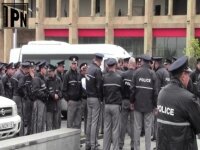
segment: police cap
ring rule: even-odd
[[[143,54],[141,57],[142,60],[147,61],[151,61],[152,60],[150,56],[146,54]]]
[[[79,60],[78,56],[77,56],[73,55],[75,56],[70,56],[69,59],[70,61],[78,63],[76,62]]]
[[[22,62],[21,65],[22,68],[29,68],[30,67],[30,63],[28,62]]]
[[[112,58],[109,58],[107,64],[109,67],[114,66],[116,63],[117,65],[117,63],[116,59]]]
[[[176,56],[173,56],[172,59],[172,63],[178,59]]]
[[[25,61],[28,62],[30,65],[30,67],[34,67],[35,66],[35,62],[33,61]]]
[[[141,62],[141,60],[142,60],[140,56],[139,56],[137,57],[136,58],[136,62]]]
[[[87,67],[87,63],[82,63],[80,66],[80,70],[82,70]]]
[[[182,72],[190,72],[189,68],[188,67],[188,58],[185,56],[183,56],[179,58],[174,62],[172,64],[169,68],[168,70],[173,74],[171,75],[175,75]]]
[[[37,66],[42,62],[38,61],[34,63],[36,64],[35,65]]]
[[[152,57],[153,62],[154,61],[161,62],[163,58],[164,57],[160,57],[156,56],[157,57]]]
[[[15,66],[13,62],[10,63],[5,66],[6,69],[15,69]]]
[[[49,64],[48,67],[48,71],[55,71],[56,70],[56,66],[55,66],[51,64]]]
[[[66,61],[62,60],[58,62],[57,63],[58,66],[63,65],[66,63],[64,62]]]
[[[95,53],[95,57],[98,59],[103,59],[104,55],[100,53]]]
[[[131,57],[126,57],[128,58],[124,58],[123,61],[128,63],[130,58]]]
[[[46,67],[47,69],[47,62],[46,61],[42,61],[42,62],[39,63],[41,64],[38,64],[39,69],[42,68]]]
[[[18,62],[17,62],[14,64],[15,68],[19,68],[21,63],[19,60]]]
[[[166,58],[164,61],[165,66],[167,64],[171,64],[172,62],[173,61],[169,58]]]

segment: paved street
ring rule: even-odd
[[[125,141],[124,150],[130,150],[130,139],[128,135],[126,135]],[[145,150],[145,141],[144,137],[141,137],[141,150]],[[100,135],[100,139],[98,141],[100,145],[99,149],[102,150],[103,150],[103,142],[102,135]],[[82,133],[81,138],[82,136],[81,141],[83,142],[85,141],[85,137],[83,133],[83,123],[82,125]],[[62,123],[62,128],[66,127],[66,120],[63,120]],[[83,143],[81,149],[81,150],[85,150],[85,143]],[[152,149],[154,148],[156,143],[154,142],[152,142],[152,145],[151,149]],[[200,149],[200,140],[198,140],[198,146]]]

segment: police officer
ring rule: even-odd
[[[97,144],[97,140],[96,140],[98,135],[97,128],[99,119],[100,111],[100,104],[103,99],[102,86],[102,73],[100,68],[104,55],[102,54],[96,53],[94,58],[93,63],[88,66],[88,70],[86,76],[86,83],[87,101],[87,105],[88,111],[87,122],[86,141],[86,149],[91,150],[89,149],[93,150],[96,149]]]
[[[18,113],[20,116],[22,121],[21,124],[21,128],[19,134],[19,136],[23,136],[24,134],[24,125],[25,109],[25,101],[24,97],[25,95],[24,91],[25,85],[24,87],[25,83],[25,76],[29,73],[29,69],[30,65],[28,62],[23,62],[21,65],[21,66],[15,73],[12,77],[12,81],[10,82],[12,82],[13,90],[13,100],[16,102],[17,106]]]
[[[48,75],[46,83],[47,83],[47,88],[49,92],[49,95],[47,103],[47,131],[60,128],[59,127],[59,118],[61,117],[58,108],[58,101],[61,99],[62,95],[62,84],[60,79],[57,75],[56,77],[55,69],[56,71],[56,67],[50,64],[48,66]]]
[[[25,96],[24,95],[25,103],[25,121],[27,125],[27,130],[26,135],[28,135],[32,134],[32,117],[33,101],[35,100],[33,95],[32,94],[32,81],[35,75],[35,63],[32,61],[25,61],[29,63],[30,63],[29,73],[26,75],[25,76],[25,82],[24,80],[25,84],[24,90]]]
[[[124,83],[124,92],[122,104],[121,119],[120,134],[119,149],[123,149],[125,136],[126,132],[127,130],[131,138],[131,150],[134,149],[133,134],[133,115],[133,111],[131,110],[130,103],[130,91],[131,81],[134,73],[136,69],[136,63],[135,58],[131,57],[129,60],[128,68],[130,68],[127,71],[122,74],[123,81]],[[128,121],[128,116],[129,118],[129,124]]]
[[[13,88],[11,78],[14,74],[15,72],[15,67],[13,63],[9,63],[6,67],[6,74],[4,74],[2,78],[2,82],[4,87],[5,94],[4,96],[11,99],[13,98]]]
[[[68,101],[67,120],[67,127],[70,128],[76,128],[80,129],[81,127],[81,99],[82,93],[81,78],[80,74],[77,70],[78,66],[78,57],[76,56],[70,56],[69,58],[70,62],[71,62],[69,71],[65,74],[64,78],[63,89],[63,97]]]
[[[171,73],[172,77],[170,83],[161,90],[158,96],[158,101],[157,105],[158,111],[157,125],[158,129],[157,134],[157,146],[158,150],[197,150],[196,134],[200,133],[200,108],[199,104],[192,93],[191,93],[186,89],[190,78],[189,75],[187,62],[188,60],[186,56],[182,56],[177,60],[168,68]]]
[[[62,87],[63,87],[63,83],[65,71],[65,62],[66,61],[62,60],[58,62],[57,63],[56,73],[57,77],[59,77],[62,83]],[[58,101],[58,112],[60,116],[62,116],[61,111],[61,101]],[[61,117],[59,117],[59,129],[61,126]]]
[[[86,80],[85,76],[87,72],[87,65],[88,67],[87,63],[82,63],[80,66],[81,81],[82,85],[82,105],[81,109],[82,109],[81,113],[83,118],[84,118],[84,133],[86,134],[87,118],[87,100],[86,85]]]
[[[57,76],[60,77],[60,78],[63,83],[64,74],[65,62],[66,61],[62,60],[58,62],[57,61],[57,66],[56,73],[57,71]]]
[[[150,65],[151,57],[148,55],[143,55],[141,56],[142,60],[141,64],[142,64],[141,68],[137,69],[134,74],[133,76],[131,88],[131,102],[134,108],[134,148],[135,150],[139,150],[140,148],[140,135],[142,126],[142,122],[144,119],[145,136],[145,144],[146,150],[150,150],[151,148],[151,131],[153,116],[153,111],[156,107],[157,91],[156,75],[154,71],[150,69]]]
[[[116,68],[117,62],[114,58],[110,58],[107,64],[109,68],[108,73],[105,74],[103,78],[103,87],[105,104],[104,113],[104,130],[103,149],[106,150],[110,150],[111,146],[111,140],[113,144],[113,150],[119,150],[119,142],[120,118],[120,109],[122,102],[122,97],[124,88],[123,83],[122,77],[117,73],[116,72]]]
[[[48,98],[49,94],[46,85],[46,81],[45,76],[47,72],[47,62],[42,60],[40,64],[38,64],[39,73],[33,78],[32,83],[32,93],[35,100],[34,100],[33,104],[32,119],[32,132],[35,133],[39,133],[45,131],[46,121],[46,105]]]
[[[172,63],[172,60],[170,58],[166,58],[164,61],[164,67],[166,68],[167,72],[169,67]]]
[[[164,58],[160,57],[154,57],[152,58],[154,62],[154,68],[157,78],[157,84],[158,92],[165,86],[169,83],[170,79],[170,77],[169,73],[164,67],[162,64],[162,59]],[[152,141],[156,140],[156,131],[157,127],[156,124],[157,126],[156,119],[157,117],[156,116],[157,112],[154,112],[154,121],[153,136]]]
[[[126,57],[128,58],[124,58],[123,61],[123,71],[127,71],[128,69],[128,64],[130,57]]]

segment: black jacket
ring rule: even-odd
[[[131,88],[131,102],[135,104],[134,105],[135,110],[140,111],[138,112],[143,112],[147,113],[152,111],[156,106],[157,94],[158,94],[157,81],[156,75],[154,71],[149,68],[151,67],[147,64],[144,64],[142,67],[136,70],[133,76]]]
[[[162,66],[160,67],[156,70],[157,79],[159,79],[157,81],[158,89],[160,92],[161,88],[162,88],[168,84],[170,80],[170,75],[168,71],[163,67]]]
[[[46,80],[44,76],[39,73],[33,78],[32,83],[32,93],[34,97],[35,100],[37,100],[37,99],[42,101],[46,103],[48,99],[49,93],[46,86]]]
[[[20,68],[17,72],[16,71],[14,75],[13,75],[11,80],[13,89],[13,96],[17,96],[24,97],[25,95],[24,91],[25,85],[25,75],[21,69]]]
[[[158,117],[157,121],[158,123],[157,144],[157,149],[160,150],[197,150],[196,135],[196,134],[200,133],[200,107],[197,101],[194,97],[194,95],[187,90],[183,88],[183,87],[179,80],[175,79],[172,79],[171,83],[170,83],[161,90],[158,96],[158,102],[157,106],[158,110]]]
[[[103,76],[103,95],[105,100],[105,104],[114,104],[121,105],[122,101],[122,97],[124,89],[123,81],[121,76],[117,73],[112,71],[107,73]]]
[[[64,79],[64,80],[62,92],[63,96],[67,101],[70,100],[76,101],[81,100],[82,93],[81,76],[77,71],[74,71],[71,69],[65,74]]]
[[[13,98],[13,88],[12,81],[11,77],[6,74],[5,73],[2,77],[2,81],[4,89],[4,95],[2,96],[4,96],[11,99]]]
[[[47,88],[49,92],[49,95],[47,103],[47,112],[51,112],[58,111],[58,102],[62,97],[62,83],[59,77],[55,76],[54,78],[52,77],[48,77],[46,82]],[[60,99],[55,99],[55,94],[58,94],[59,98]]]
[[[102,73],[100,67],[98,66],[94,63],[93,63],[88,66],[88,71],[86,75],[86,87],[87,97],[94,97],[98,98],[102,101],[103,100],[102,89]]]
[[[130,99],[130,95],[131,91],[130,92],[132,77],[133,79],[133,75],[135,71],[136,70],[130,69],[128,70],[123,73],[122,74],[123,82],[124,86],[124,90],[123,99]]]

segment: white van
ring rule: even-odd
[[[100,53],[104,54],[104,60],[111,57],[114,58],[123,58],[130,57],[129,53],[121,47],[116,45],[108,44],[69,44],[64,42],[52,41],[33,41],[26,44],[28,45],[23,45],[22,48],[11,49],[10,54],[10,58],[9,62],[14,62],[27,60],[31,60],[36,61],[45,60],[50,63],[55,65],[58,61],[63,60],[65,60],[65,65],[67,70],[69,66],[69,61],[68,59],[70,55],[77,55],[79,58],[79,64],[84,63],[82,62],[90,63],[95,53]],[[101,68],[103,69],[104,64],[103,62]]]

